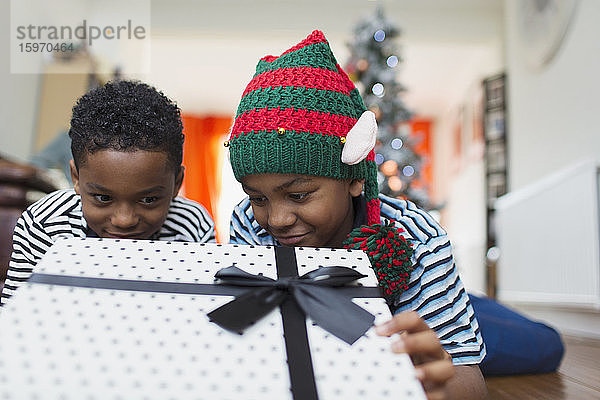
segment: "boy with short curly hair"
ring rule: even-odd
[[[3,303],[14,293],[18,286],[30,276],[34,267],[52,244],[60,238],[89,237],[205,242],[214,240],[214,223],[206,210],[200,204],[177,196],[183,180],[184,170],[182,163],[184,137],[179,107],[155,88],[137,81],[115,81],[94,89],[82,96],[74,106],[69,133],[73,158],[70,165],[74,188],[51,193],[25,210],[16,225],[13,237],[13,249],[6,281],[1,297]]]
[[[485,385],[477,364],[484,358],[485,350],[476,319],[454,264],[451,246],[445,232],[431,216],[408,201],[389,198],[377,192],[377,170],[373,153],[377,128],[373,113],[367,110],[354,85],[338,64],[322,32],[316,30],[302,42],[277,56],[266,56],[258,62],[256,73],[243,94],[227,146],[234,175],[248,195],[234,210],[231,220],[230,242],[239,244],[323,247],[350,247],[364,250],[370,259],[384,296],[396,314],[392,320],[378,328],[378,334],[387,335],[403,332],[393,345],[393,351],[409,353],[415,362],[417,374],[430,398],[478,399],[486,396]]]

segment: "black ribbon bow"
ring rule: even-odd
[[[349,344],[353,344],[359,338],[373,325],[374,316],[356,304],[338,288],[345,286],[366,276],[350,268],[336,266],[318,268],[299,277],[283,277],[276,280],[260,275],[253,275],[233,266],[219,270],[215,275],[223,284],[248,287],[255,287],[208,314],[209,318],[223,328],[241,334],[243,330],[257,321],[287,299],[292,298],[306,315],[324,329]]]

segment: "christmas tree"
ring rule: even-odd
[[[378,179],[380,192],[393,197],[409,199],[425,209],[432,209],[428,194],[423,185],[417,185],[423,164],[422,157],[413,150],[419,139],[411,135],[408,122],[412,116],[412,112],[407,109],[401,98],[401,94],[405,91],[405,87],[397,81],[398,66],[402,61],[394,39],[400,36],[400,30],[384,17],[382,9],[378,8],[374,16],[362,20],[355,26],[352,40],[349,44],[351,55],[345,69],[360,91],[368,109],[374,112],[378,125],[378,138],[375,150],[375,160],[378,165]]]

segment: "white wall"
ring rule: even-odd
[[[600,158],[599,112],[600,108],[600,79],[598,75],[600,68],[600,26],[598,22],[600,15],[600,2],[596,0],[581,0],[560,48],[550,63],[541,69],[533,69],[527,64],[526,41],[520,34],[518,22],[520,10],[518,0],[507,0],[505,17],[507,54],[508,98],[509,189],[514,190],[525,187],[554,172],[588,158]],[[600,313],[579,311],[571,308],[545,307],[522,304],[513,305],[533,318],[539,318],[552,324],[563,332],[589,336],[600,337]]]
[[[473,140],[473,130],[478,128],[473,124],[482,124],[482,82],[485,78],[501,72],[504,67],[501,45],[479,50],[479,57],[469,59],[471,84],[463,88],[456,100],[441,118],[437,120],[434,126],[434,170],[436,201],[444,203],[441,222],[447,231],[453,246],[456,264],[466,288],[472,292],[485,293],[486,283],[485,255],[486,251],[486,223],[484,153],[483,140]],[[454,155],[456,129],[460,129],[460,157]]]
[[[6,0],[0,0],[0,54],[4,55],[0,59],[0,90],[2,94],[0,98],[0,154],[23,161],[29,157],[31,150],[36,120],[37,94],[39,86],[40,74],[10,74],[10,37],[9,33],[10,27],[10,2]]]
[[[443,222],[447,230],[453,246],[456,264],[464,284],[469,291],[485,294],[486,282],[485,256],[486,248],[486,217],[484,191],[484,164],[482,159],[474,162],[458,174],[452,185],[452,189],[448,195],[448,201],[444,215]]]
[[[600,15],[600,2],[596,0],[581,0],[561,48],[548,66],[539,72],[528,67],[524,53],[523,38],[519,36],[518,18],[519,8],[516,0],[508,0],[506,10],[506,35],[508,74],[508,112],[509,158],[509,184],[511,189],[517,189],[542,177],[582,159],[600,156],[600,130],[599,126],[600,94],[600,39],[600,26],[598,22]]]

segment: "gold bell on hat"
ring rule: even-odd
[[[286,129],[282,127],[279,127],[277,130],[280,135],[284,134],[286,131]]]

